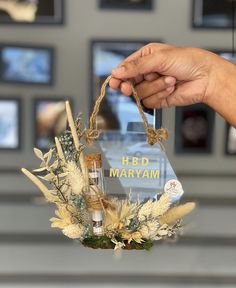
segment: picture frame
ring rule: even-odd
[[[104,81],[111,72],[111,70],[132,53],[154,40],[140,39],[135,39],[131,40],[125,39],[92,39],[90,42],[90,57],[91,61],[90,66],[90,110],[91,112],[96,99],[100,92],[100,89]],[[103,101],[99,114],[99,123],[105,123],[101,128],[103,130],[110,130],[119,132],[124,135],[128,131],[127,127],[138,127],[137,123],[142,121],[133,98],[124,96],[119,91],[115,91],[108,87],[106,97]],[[162,115],[161,110],[155,111],[152,109],[148,109],[143,106],[150,124],[156,127],[160,127],[162,122],[161,115]],[[137,124],[128,123],[131,121]],[[161,40],[155,40],[155,41],[162,42]],[[139,125],[139,130],[142,128]],[[110,125],[111,122],[113,126]]]
[[[35,97],[33,100],[33,146],[45,152],[54,142],[54,138],[59,136],[66,130],[67,126],[65,105],[65,101],[69,100],[72,106],[72,100],[70,97],[66,97],[58,96],[54,97],[50,96],[51,97]]]
[[[229,156],[236,156],[236,128],[235,128],[228,123],[226,123],[226,133],[225,150],[225,154]]]
[[[99,8],[102,9],[119,9],[138,10],[152,10],[153,8],[153,0],[135,0],[137,1],[131,0],[99,0]]]
[[[39,46],[27,44],[0,43],[0,83],[10,84],[31,85],[50,86],[54,84],[54,73],[55,51],[54,47],[50,46]]]
[[[13,5],[20,5],[20,6],[12,11],[12,4],[11,7],[5,5],[4,4],[2,8],[0,4],[0,24],[11,25],[22,25],[26,26],[37,25],[63,25],[65,20],[65,4],[64,0],[25,0],[25,4],[20,3]],[[25,5],[27,4],[25,17],[22,17],[22,13],[18,15],[13,11],[25,8],[21,6]]]
[[[7,151],[20,150],[22,145],[22,136],[21,132],[22,128],[22,122],[21,118],[22,114],[22,106],[21,99],[17,97],[8,97],[4,96],[4,97],[0,96],[0,151]]]
[[[232,28],[233,14],[232,16],[233,11],[232,9],[233,7],[231,1],[225,0],[192,0],[192,27],[194,28],[205,29],[232,29]]]
[[[190,106],[178,107],[176,108],[175,119],[175,154],[209,154],[212,152],[213,140],[213,136],[215,116],[215,112],[211,108],[204,104],[195,104]]]
[[[212,51],[212,52],[217,54],[227,60],[232,62],[232,63],[236,64],[236,59],[235,54],[232,50],[226,49],[207,49],[211,51]]]

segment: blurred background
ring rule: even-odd
[[[100,0],[83,1],[79,0],[0,0],[0,287],[186,287],[236,287],[236,130],[206,106],[200,105],[157,111],[156,123],[169,129],[170,138],[166,145],[167,155],[185,191],[184,199],[197,201],[199,207],[185,221],[188,225],[185,233],[176,243],[156,244],[151,252],[122,252],[121,258],[114,257],[114,251],[94,251],[68,240],[57,231],[50,228],[49,218],[54,214],[53,208],[43,202],[39,191],[18,171],[22,167],[35,168],[38,164],[31,149],[36,146],[43,150],[47,148],[55,135],[59,135],[66,127],[63,99],[71,100],[75,116],[80,111],[86,121],[101,84],[114,66],[131,53],[146,43],[160,41],[180,46],[193,46],[209,49],[232,61],[232,31],[234,4],[227,0]],[[140,119],[133,100],[109,89],[98,119],[100,126],[112,131],[122,139],[122,135],[139,128]],[[146,111],[150,124],[155,120],[152,111]]]

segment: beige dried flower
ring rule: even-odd
[[[80,224],[72,224],[70,225],[65,227],[62,231],[64,235],[72,239],[76,239],[81,238],[82,234],[83,236],[84,231],[84,227]]]
[[[107,230],[110,230],[121,229],[125,226],[129,225],[131,219],[136,215],[137,207],[138,207],[136,203],[131,203],[127,200],[117,200],[113,202],[115,209],[108,208],[106,211],[105,220],[105,226]]]
[[[174,207],[168,210],[165,214],[161,216],[159,220],[160,224],[170,224],[174,222],[179,219],[180,219],[189,213],[195,208],[196,204],[193,202],[188,202],[188,203]]]
[[[76,163],[71,161],[66,166],[66,170],[67,174],[66,178],[68,181],[73,193],[77,195],[78,195],[83,192],[82,191],[85,185],[85,183],[83,175],[81,171],[77,166]]]
[[[122,239],[127,240],[129,244],[132,241],[134,241],[141,244],[141,243],[145,241],[142,238],[142,233],[141,235],[140,231],[130,232],[132,231],[122,231],[121,234]]]
[[[66,227],[72,224],[72,215],[75,209],[76,208],[70,207],[70,212],[66,207],[61,205],[62,206],[58,206],[58,210],[55,211],[56,216],[58,216],[58,218],[54,217],[49,220],[52,222],[51,227],[56,228],[64,229]]]
[[[140,210],[139,208],[138,217],[139,221],[144,221],[148,219],[149,218],[156,218],[159,216],[164,214],[169,208],[171,204],[169,195],[165,193],[165,194],[162,195],[159,200],[153,201],[154,200],[149,200],[141,206]]]
[[[148,221],[139,228],[139,232],[141,233],[143,239],[152,240],[154,240],[157,234],[157,232],[160,226],[157,220],[152,220],[154,221]]]

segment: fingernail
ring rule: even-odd
[[[114,73],[121,73],[125,72],[125,66],[121,66],[116,68],[115,68],[111,71]]]
[[[176,81],[175,78],[171,77],[166,77],[164,80],[167,85],[174,85]]]

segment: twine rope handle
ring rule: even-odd
[[[153,128],[148,122],[147,117],[145,116],[141,102],[133,84],[129,81],[126,82],[131,86],[132,92],[132,94],[135,99],[139,112],[142,118],[144,124],[145,130],[147,136],[147,140],[150,145],[154,145],[155,143],[159,143],[159,144],[162,148],[163,149],[164,148],[162,142],[163,140],[167,140],[168,136],[168,132],[167,129],[163,128],[157,129]],[[106,79],[102,85],[100,94],[95,103],[94,108],[90,117],[89,124],[89,128],[85,130],[85,135],[86,141],[88,144],[92,144],[94,140],[98,138],[99,136],[99,132],[96,128],[96,118],[100,108],[101,103],[104,98],[106,94],[106,88],[112,76],[111,75],[106,78]]]

